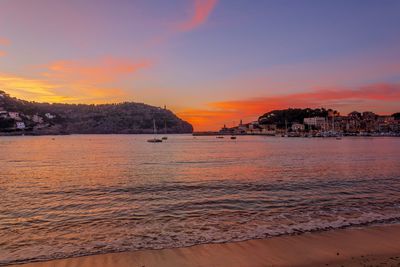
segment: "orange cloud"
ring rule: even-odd
[[[5,46],[10,45],[10,43],[11,43],[9,39],[5,38],[0,38],[0,45]]]
[[[25,99],[37,101],[75,103],[105,103],[125,101],[131,97],[130,93],[122,88],[118,88],[118,83],[123,81],[126,78],[130,78],[132,74],[140,70],[151,66],[151,62],[147,60],[132,61],[128,59],[109,57],[90,60],[64,60],[56,61],[46,65],[36,67],[40,72],[38,77],[32,78],[27,78],[22,76],[5,74],[0,74],[0,88],[3,88],[12,95]]]
[[[344,112],[359,108],[372,110],[376,112],[394,112],[400,110],[400,84],[374,84],[353,89],[345,88],[322,88],[307,92],[276,96],[255,98],[235,101],[223,101],[208,104],[209,109],[203,110],[200,109],[196,110],[191,109],[178,112],[180,116],[192,123],[197,131],[202,130],[214,130],[219,129],[224,123],[231,126],[234,121],[237,122],[241,119],[247,121],[256,119],[261,115],[269,111],[276,109],[314,107],[327,107],[338,108]]]
[[[177,28],[178,28],[179,31],[188,31],[193,29],[204,23],[207,19],[216,5],[217,4],[217,0],[194,0],[194,12],[191,18],[188,20],[179,24]]]
[[[118,82],[141,69],[149,66],[152,63],[146,60],[138,61],[108,57],[89,61],[85,61],[81,60],[77,61],[67,60],[54,62],[44,66],[39,66],[40,71],[44,70],[39,77],[29,78],[21,76],[0,73],[0,88],[17,97],[37,101],[75,103],[105,103],[126,101],[131,96],[127,91],[117,87]]]
[[[0,49],[0,57],[2,57],[6,55],[7,53],[5,51],[1,51]]]
[[[48,78],[60,80],[76,81],[96,84],[114,82],[119,78],[129,75],[141,69],[148,68],[151,64],[150,60],[131,61],[133,60],[109,57],[89,61],[77,60],[63,60],[54,62],[46,66],[46,71],[41,74]]]
[[[127,94],[124,90],[117,88],[102,87],[76,83],[70,84],[64,84],[44,79],[31,78],[15,75],[0,73],[0,88],[11,95],[21,99],[26,99],[30,101],[58,103],[104,103],[119,102],[126,100]]]
[[[56,102],[63,102],[69,100],[71,100],[66,97],[60,96],[54,92],[58,85],[45,81],[46,80],[35,79],[2,73],[0,73],[0,88],[8,93],[13,96],[24,99],[28,99],[33,101]]]

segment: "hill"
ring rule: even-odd
[[[289,109],[279,110],[274,110],[270,112],[263,114],[265,115],[260,116],[258,120],[260,124],[275,124],[279,128],[285,128],[285,120],[289,127],[293,122],[303,123],[304,118],[313,117],[325,117],[328,115],[328,111],[333,111],[322,108],[313,109],[309,108],[302,109],[294,108],[296,109],[290,108]],[[337,113],[336,110],[332,112]]]
[[[0,91],[0,132],[35,134],[128,134],[153,133],[153,118],[156,122],[156,125],[160,132],[164,132],[166,127],[166,133],[191,133],[193,129],[192,125],[185,121],[177,117],[174,113],[169,110],[140,103],[128,102],[113,104],[102,104],[98,105],[78,104],[39,103],[26,101],[11,97],[3,91]]]

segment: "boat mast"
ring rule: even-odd
[[[285,135],[289,134],[288,133],[287,128],[287,119],[285,119]]]
[[[156,138],[156,133],[157,135],[155,120],[153,117],[153,124],[154,138]]]

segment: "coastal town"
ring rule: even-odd
[[[342,115],[338,112],[331,109],[325,110],[323,108],[321,113],[327,116],[319,116],[301,117],[296,120],[290,119],[283,116],[277,120],[277,112],[286,112],[297,113],[301,111],[304,113],[312,109],[289,109],[287,110],[275,111],[268,113],[257,120],[247,123],[243,123],[241,119],[238,125],[231,127],[224,126],[217,132],[202,132],[194,133],[194,135],[263,135],[274,136],[297,137],[329,137],[352,136],[400,136],[400,113],[396,113],[392,115],[379,115],[369,111],[363,112],[354,111],[346,115]]]
[[[10,96],[4,92],[0,91],[0,131],[5,132],[10,132],[30,130],[37,130],[50,127],[53,123],[57,116],[48,112],[44,112],[41,114],[37,113],[33,114],[27,114],[13,110],[7,110],[5,105],[6,98]]]
[[[218,131],[214,132],[195,132],[192,134],[196,136],[207,135],[215,135],[219,136],[228,135],[259,135],[293,137],[330,137],[353,136],[400,136],[400,112],[389,115],[379,115],[373,112],[369,111],[360,112],[354,111],[344,116],[338,111],[331,109],[320,108],[314,109],[309,108],[301,109],[296,109],[291,108],[282,110],[274,110],[264,114],[254,121],[245,123],[241,119],[239,124],[229,127],[225,125]],[[44,103],[45,109],[41,108],[32,103],[13,98],[3,91],[0,91],[0,133],[4,135],[39,133],[60,134],[59,123],[65,120],[55,112],[49,112],[55,107]],[[79,108],[79,106],[62,106],[61,112],[66,108],[71,109],[68,113],[70,118],[74,114],[79,114],[77,109],[73,110],[70,108]],[[145,112],[141,114],[134,112],[135,120],[141,120],[149,114]],[[93,108],[88,106],[89,111],[84,112],[87,114]],[[101,113],[94,113],[98,117]],[[111,115],[105,117],[114,118]],[[106,128],[114,128],[112,125]],[[142,108],[143,104],[137,107]],[[79,115],[79,120],[83,117]],[[98,119],[95,123],[99,124]],[[126,121],[130,121],[128,117]]]

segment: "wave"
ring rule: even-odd
[[[252,234],[242,235],[236,232],[229,233],[229,231],[225,232],[225,238],[215,239],[213,233],[208,233],[208,236],[201,235],[196,239],[190,239],[159,244],[146,244],[142,242],[138,242],[129,246],[119,246],[120,242],[93,242],[93,246],[89,249],[86,247],[78,247],[76,251],[72,253],[56,252],[46,255],[40,255],[36,257],[28,257],[16,259],[7,259],[0,260],[0,266],[4,266],[16,264],[21,264],[77,257],[122,252],[131,252],[141,250],[154,250],[176,248],[189,247],[197,245],[208,244],[221,243],[238,242],[256,239],[262,239],[288,235],[296,235],[350,228],[367,227],[371,226],[395,224],[400,224],[400,216],[381,216],[381,218],[377,218],[376,215],[366,214],[358,218],[349,221],[343,218],[339,218],[335,221],[329,222],[306,222],[302,224],[288,226],[284,229],[267,230],[262,228],[255,230]],[[207,230],[203,228],[202,231]]]

